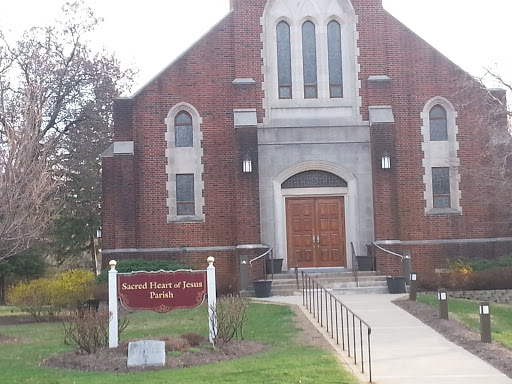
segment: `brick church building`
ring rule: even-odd
[[[410,253],[414,270],[423,271],[444,267],[447,260],[465,257],[497,257],[512,250],[510,227],[500,224],[498,200],[490,198],[489,186],[483,185],[475,175],[482,165],[478,154],[485,150],[486,138],[480,126],[498,121],[486,106],[493,93],[476,86],[467,74],[385,11],[380,0],[231,0],[231,12],[188,50],[131,97],[116,100],[114,112],[114,142],[103,156],[103,260],[131,258],[181,259],[190,265],[205,268],[207,256],[214,256],[222,290],[238,290],[240,256],[255,257],[271,246],[274,257],[284,259],[284,268],[353,267],[352,246],[357,255],[375,254],[377,271],[387,274],[400,273],[400,259],[375,247],[373,243],[399,254]]]

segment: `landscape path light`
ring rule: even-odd
[[[415,272],[411,272],[410,277],[409,301],[416,301],[417,299],[417,273]]]
[[[479,307],[480,309],[480,321],[481,337],[481,341],[485,343],[492,343],[491,330],[491,326],[490,309],[489,302],[481,302]]]
[[[438,290],[439,310],[439,315],[440,319],[448,319],[448,302],[447,293],[446,289],[440,289]]]

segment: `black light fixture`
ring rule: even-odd
[[[97,236],[96,236],[99,240],[102,236],[102,228],[101,226],[97,228]]]
[[[381,159],[381,168],[384,169],[390,169],[391,167],[391,159],[387,151],[385,151]]]
[[[246,173],[251,173],[252,171],[252,161],[248,153],[247,153],[244,158],[243,163],[243,172]]]

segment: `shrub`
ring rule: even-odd
[[[463,274],[456,271],[452,271],[441,273],[422,273],[418,275],[418,287],[423,290],[430,291],[436,291],[440,288],[445,288],[449,290],[485,290],[508,289],[512,289],[512,267],[504,268],[500,267],[482,271],[478,271],[467,274]]]
[[[203,336],[197,333],[186,333],[182,335],[181,336],[181,337],[189,342],[190,346],[195,347],[199,346],[204,343],[206,342],[206,338]]]
[[[54,283],[54,279],[42,278],[28,282],[22,282],[15,285],[10,288],[8,298],[9,303],[18,307],[23,311],[29,313],[37,319],[46,315],[52,316],[56,313],[56,309],[51,304],[51,287]]]
[[[93,298],[93,290],[94,272],[83,270],[70,270],[59,275],[52,285],[52,290],[51,295],[52,299],[51,304],[57,308],[76,309],[84,302]]]
[[[163,337],[159,338],[160,341],[164,341],[165,343],[165,348],[166,352],[171,352],[176,351],[181,352],[185,352],[189,350],[190,346],[189,342],[184,338],[179,336],[165,336],[167,337]]]
[[[460,259],[455,260],[457,261],[452,261],[448,262],[448,265],[449,269],[459,274],[464,275],[468,275],[472,273],[473,271],[473,267],[467,262]]]
[[[179,261],[173,260],[154,260],[132,259],[127,260],[119,260],[116,266],[116,270],[121,273],[126,273],[140,271],[156,271],[163,270],[170,271],[182,269],[189,269],[191,268],[184,265]],[[108,268],[101,271],[101,272],[96,278],[94,283],[99,284],[108,283],[108,272],[111,268]]]
[[[71,345],[76,345],[80,351],[89,354],[95,353],[100,348],[108,345],[109,335],[109,328],[110,312],[106,309],[80,308],[70,312],[62,318],[62,322],[64,330],[64,343]],[[126,315],[118,318],[118,336],[125,330],[128,324],[128,319]]]
[[[487,290],[508,289],[512,289],[512,267],[503,268],[499,267],[478,272],[471,275],[464,289],[469,290]]]
[[[221,340],[224,342],[229,342],[233,337],[243,339],[243,328],[244,324],[247,319],[247,315],[246,311],[248,306],[247,301],[237,296],[229,295],[217,300],[216,316],[217,326],[217,333],[215,336],[215,341]]]
[[[481,259],[467,260],[466,263],[473,268],[474,271],[482,271],[491,269],[500,268],[512,267],[512,255],[508,255],[495,259]]]
[[[63,309],[69,309],[73,310],[79,307],[82,302],[92,299],[92,284],[94,279],[94,275],[91,271],[77,270],[71,270],[53,278],[44,278],[38,279],[28,282],[22,282],[10,288],[8,300],[10,304],[20,307],[24,311],[38,318],[46,314],[52,316],[58,313]]]
[[[473,274],[461,273],[457,271],[452,271],[437,273],[432,272],[430,273],[422,273],[418,274],[418,288],[422,290],[431,291],[436,291],[440,288],[444,288],[450,290],[459,290],[466,286],[468,281]]]

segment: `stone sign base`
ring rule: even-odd
[[[165,366],[165,360],[166,356],[165,349],[165,341],[145,340],[134,342],[130,342],[128,348],[128,354],[127,367],[132,367]]]

